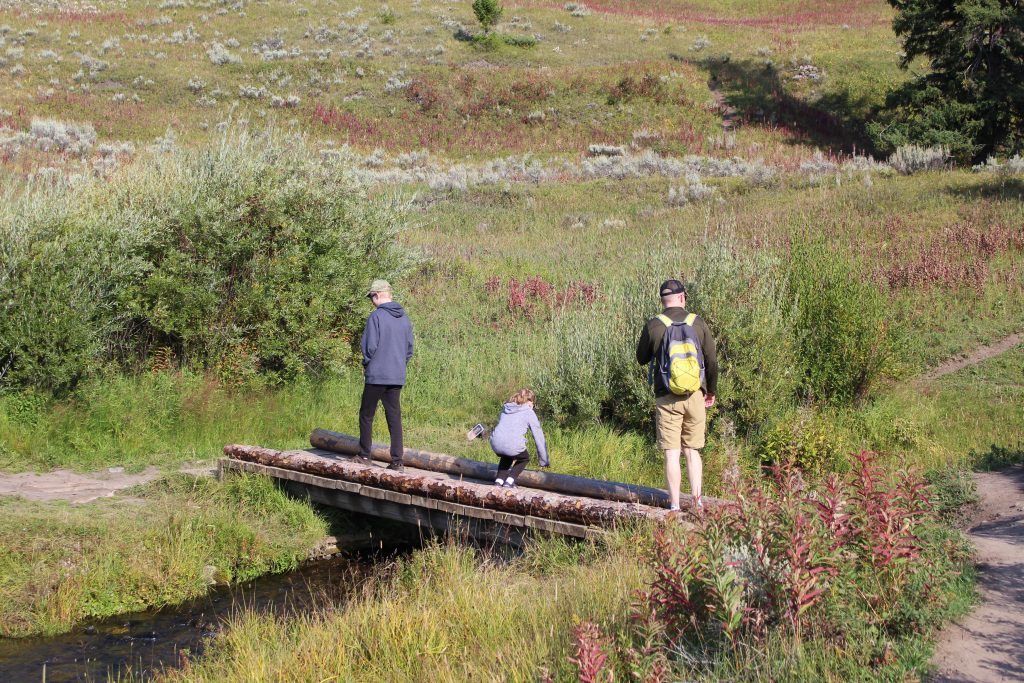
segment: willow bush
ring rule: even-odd
[[[369,201],[345,167],[321,162],[297,138],[233,131],[210,149],[151,153],[108,180],[41,180],[21,191],[8,191],[0,216],[0,284],[6,293],[0,304],[0,386],[37,387],[59,394],[102,368],[137,369],[155,364],[185,366],[276,383],[349,363],[364,310],[362,294],[373,277],[395,277],[409,261],[395,242],[402,214],[394,201]]]

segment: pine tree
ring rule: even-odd
[[[474,0],[472,7],[475,15],[486,33],[490,33],[491,29],[498,23],[503,12],[503,8],[499,0]]]
[[[880,119],[867,127],[880,148],[890,148],[909,143],[947,146],[959,160],[981,159],[996,152],[1008,154],[1021,150],[1024,139],[1024,8],[1020,0],[887,0],[898,11],[892,27],[904,44],[903,68],[909,68],[915,59],[923,57],[929,61],[931,72],[916,78],[891,93]]]

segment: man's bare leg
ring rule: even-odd
[[[694,498],[694,503],[698,504],[701,498],[702,492],[702,458],[698,449],[688,448],[684,448],[683,451],[685,455],[691,494]]]
[[[680,449],[665,449],[665,474],[670,497],[670,503],[672,508],[678,509],[679,507],[681,480]]]

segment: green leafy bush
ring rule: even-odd
[[[759,462],[764,467],[783,466],[794,467],[807,474],[818,475],[843,469],[845,464],[845,449],[841,439],[836,435],[834,427],[822,417],[807,410],[798,410],[779,420],[760,435],[755,450]]]
[[[155,349],[170,349],[178,364],[275,382],[336,369],[352,360],[354,342],[367,310],[362,296],[367,282],[376,276],[394,277],[406,262],[393,240],[400,218],[393,205],[367,201],[344,168],[320,163],[300,145],[273,135],[253,136],[242,133],[226,137],[219,146],[203,151],[176,151],[166,156],[140,160],[110,181],[31,189],[0,212],[0,242],[5,252],[0,277],[10,293],[0,305],[0,367],[8,367],[0,382],[6,385],[36,386],[59,393],[108,363],[140,368]]]
[[[527,48],[534,47],[537,43],[536,37],[517,35],[501,34],[501,39],[505,44],[512,47]]]
[[[134,265],[122,255],[127,251],[124,239],[104,223],[84,193],[60,186],[36,185],[20,197],[0,203],[0,311],[0,386],[35,386],[46,391],[73,386],[82,376],[99,369],[118,320],[112,308],[120,295],[119,282],[124,282]]]
[[[804,398],[833,405],[847,405],[865,399],[872,383],[884,375],[895,371],[902,344],[891,320],[885,295],[857,270],[856,266],[822,244],[810,243],[793,246],[790,278],[791,298],[796,308],[795,333],[797,364],[801,371],[800,391]]]
[[[756,430],[773,416],[788,409],[795,394],[799,377],[792,331],[794,307],[787,297],[788,274],[784,263],[776,256],[764,251],[753,252],[736,243],[733,237],[726,235],[704,244],[695,278],[688,295],[688,308],[705,318],[717,342],[719,370],[718,409],[731,415],[738,434],[746,434]]]
[[[694,279],[689,288],[687,307],[705,318],[718,344],[718,411],[729,414],[739,434],[751,434],[791,411],[799,400],[810,399],[828,404],[846,404],[865,396],[873,381],[894,369],[900,342],[891,328],[883,294],[871,284],[859,280],[852,265],[814,245],[794,245],[788,264],[775,254],[745,250],[728,234],[702,244]],[[625,428],[650,431],[653,406],[646,370],[635,363],[635,344],[644,321],[659,311],[655,290],[661,278],[652,274],[635,277],[607,291],[597,308],[556,318],[553,331],[558,347],[555,365],[537,380],[555,418],[575,424],[606,420]]]

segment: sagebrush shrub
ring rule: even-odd
[[[810,475],[818,476],[843,468],[844,454],[842,441],[836,434],[833,426],[826,420],[808,410],[798,410],[782,418],[759,435],[755,451],[758,460],[763,467],[782,466],[793,467]]]
[[[941,170],[945,165],[950,155],[948,149],[941,147],[922,147],[915,145],[905,145],[898,147],[888,160],[889,165],[900,173],[908,175],[922,171]]]

